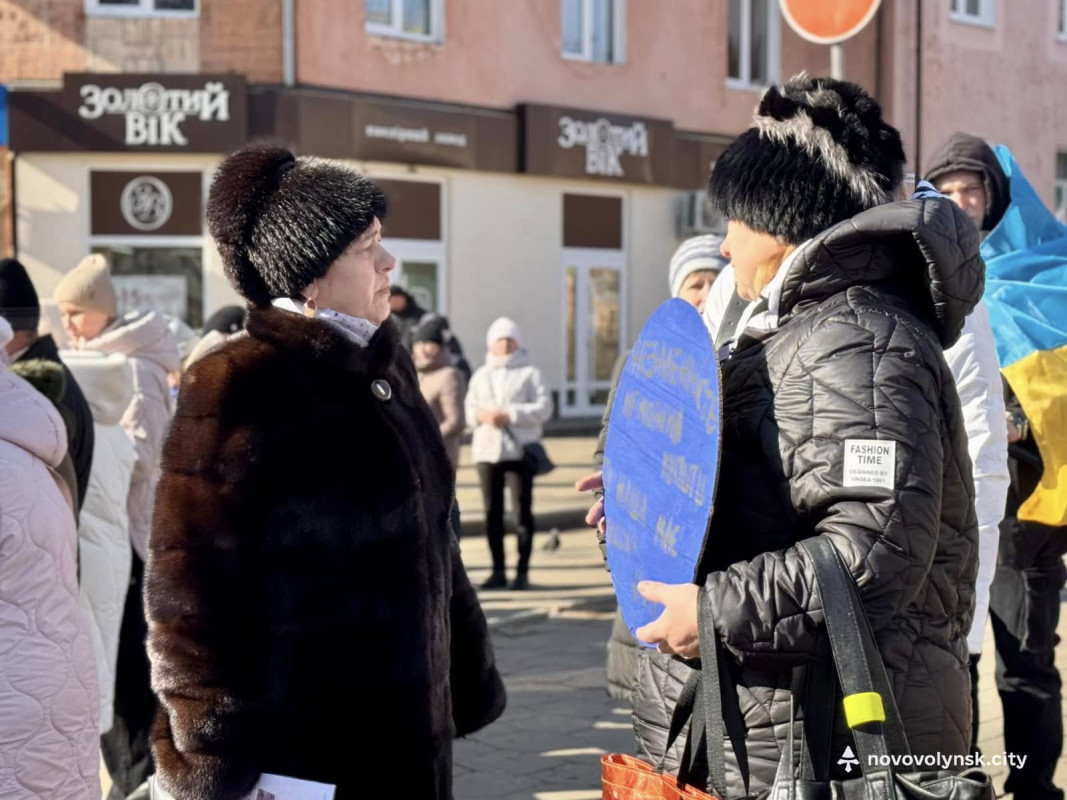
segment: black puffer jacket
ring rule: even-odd
[[[751,326],[723,368],[723,456],[715,510],[710,530],[700,603],[734,660],[753,792],[771,784],[786,736],[792,667],[813,662],[826,669],[828,646],[812,567],[794,544],[817,534],[830,537],[854,575],[887,668],[913,753],[967,753],[970,731],[969,681],[965,637],[972,619],[977,539],[970,463],[959,401],[941,350],[954,342],[982,291],[984,278],[975,228],[948,199],[931,197],[874,208],[819,235],[798,253],[781,284],[778,328],[754,338]],[[865,484],[856,467],[845,470],[846,441],[896,443],[889,488]],[[743,792],[737,769],[729,768],[729,795]],[[844,748],[849,733],[839,722],[833,749]]]

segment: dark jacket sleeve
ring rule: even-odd
[[[776,396],[792,398],[775,405],[777,435],[792,441],[782,450],[792,503],[801,521],[810,521],[812,534],[831,538],[859,586],[867,614],[876,632],[917,597],[931,566],[939,533],[944,460],[941,410],[942,377],[928,343],[899,326],[893,335],[875,336],[858,321],[830,321],[811,333],[776,389]],[[740,659],[778,669],[802,662],[813,656],[823,618],[812,567],[796,546],[767,553],[709,575],[701,592],[704,613],[710,613],[721,639]],[[894,488],[848,485],[843,475],[846,439],[895,441]],[[713,531],[713,535],[745,536],[745,531]]]
[[[611,414],[620,380],[630,351],[627,351],[618,358],[613,368],[612,379],[612,385],[602,418],[602,423],[593,457],[594,466],[598,469],[602,469]],[[606,552],[606,534],[597,531],[598,543],[606,566],[607,557]],[[598,490],[593,494],[598,500],[604,497],[604,490]]]
[[[185,379],[170,435],[163,450],[163,472],[159,484],[145,577],[145,604],[152,685],[162,707],[151,736],[159,780],[175,798],[242,798],[250,792],[261,773],[255,761],[262,722],[258,713],[263,662],[255,599],[257,557],[250,537],[241,537],[241,527],[254,524],[255,512],[244,499],[257,495],[246,479],[247,442],[241,431],[226,429],[221,412],[234,381],[226,356],[218,352],[197,363]]]
[[[450,678],[453,718],[457,736],[465,736],[486,726],[501,716],[507,703],[505,689],[497,668],[485,617],[462,563],[457,539],[451,536],[452,579],[451,622],[451,661]]]
[[[77,506],[79,513],[86,497],[92,465],[95,441],[95,433],[92,414],[87,401],[69,370],[64,366],[67,383],[65,391],[59,406],[68,428],[68,451],[76,474],[78,491]]]

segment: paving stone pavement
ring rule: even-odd
[[[612,700],[606,693],[605,644],[610,633],[613,602],[609,576],[602,568],[599,551],[589,530],[564,531],[559,549],[549,553],[541,549],[547,536],[538,534],[531,572],[532,592],[482,592],[482,602],[493,631],[494,646],[509,694],[508,707],[501,719],[483,731],[455,744],[455,796],[457,800],[593,800],[600,797],[599,757],[602,752],[632,752],[633,742],[627,704]],[[1004,753],[1002,712],[994,681],[992,629],[987,632],[980,668],[980,747],[987,758]],[[489,555],[483,537],[467,537],[462,542],[464,560],[473,581],[478,582],[489,575]],[[1000,796],[1008,768],[988,766]],[[1067,786],[1067,759],[1061,759],[1055,780],[1058,786]],[[1067,647],[1056,652],[1059,669],[1067,668]],[[1061,637],[1067,636],[1067,608],[1058,627]],[[514,559],[514,539],[508,537],[509,559]]]

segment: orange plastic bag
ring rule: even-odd
[[[621,754],[609,754],[601,757],[602,773],[603,800],[718,800],[712,796],[691,786],[679,786],[675,776],[658,772],[648,763],[633,756]]]

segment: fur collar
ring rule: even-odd
[[[252,308],[249,313],[247,331],[250,336],[298,358],[310,360],[328,368],[375,376],[391,369],[396,365],[400,351],[398,335],[393,325],[381,325],[364,350],[329,323],[276,308]]]

